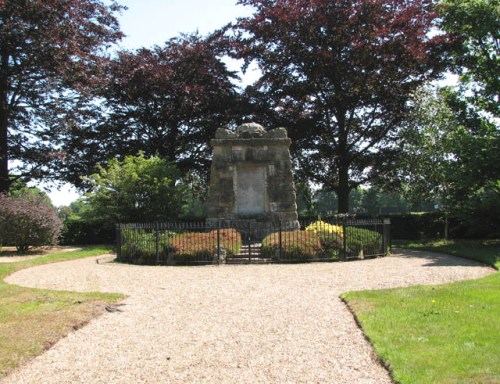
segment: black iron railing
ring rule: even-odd
[[[212,223],[208,226],[205,222],[193,223],[137,223],[117,225],[117,260],[121,262],[156,265],[183,265],[237,263],[304,262],[345,260],[385,256],[390,248],[390,220],[364,220],[343,218],[335,220],[300,223],[296,230],[280,222],[266,223],[240,221]]]

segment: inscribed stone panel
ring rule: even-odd
[[[237,210],[239,214],[261,214],[265,212],[266,177],[266,167],[262,166],[263,167],[239,167],[237,171]]]

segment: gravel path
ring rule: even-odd
[[[412,251],[406,251],[386,258],[342,263],[315,263],[311,264],[184,267],[146,267],[97,262],[95,258],[45,265],[17,272],[6,280],[10,283],[26,286],[81,291],[121,292],[129,295],[117,312],[107,313],[60,341],[52,348],[4,379],[2,383],[295,383],[377,384],[391,383],[388,373],[377,363],[372,349],[339,297],[345,291],[441,283],[477,278],[494,273],[493,269],[474,262],[448,256]]]

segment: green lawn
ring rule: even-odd
[[[365,333],[374,346],[378,355],[390,370],[394,380],[399,383],[477,383],[485,384],[500,383],[500,275],[497,273],[482,279],[437,286],[424,286],[396,289],[346,293],[343,297],[355,314]],[[434,243],[422,245],[412,244],[411,248],[451,253],[458,256],[484,261],[499,268],[500,241],[480,242],[462,242]]]
[[[10,274],[21,269],[36,265],[59,261],[75,259],[103,254],[111,251],[111,247],[92,247],[79,251],[55,254],[44,256],[29,260],[12,263],[0,263],[0,378],[6,375],[21,363],[26,360],[41,353],[70,332],[82,326],[102,312],[106,304],[114,303],[123,298],[124,295],[96,293],[79,293],[25,288],[5,283],[3,279]]]

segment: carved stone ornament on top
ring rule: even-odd
[[[215,139],[236,139],[240,138],[244,139],[257,138],[267,138],[271,139],[276,138],[287,138],[287,132],[285,128],[278,128],[268,131],[266,131],[261,125],[251,122],[253,123],[246,123],[241,125],[234,131],[228,129],[222,128],[218,128],[215,135]]]

